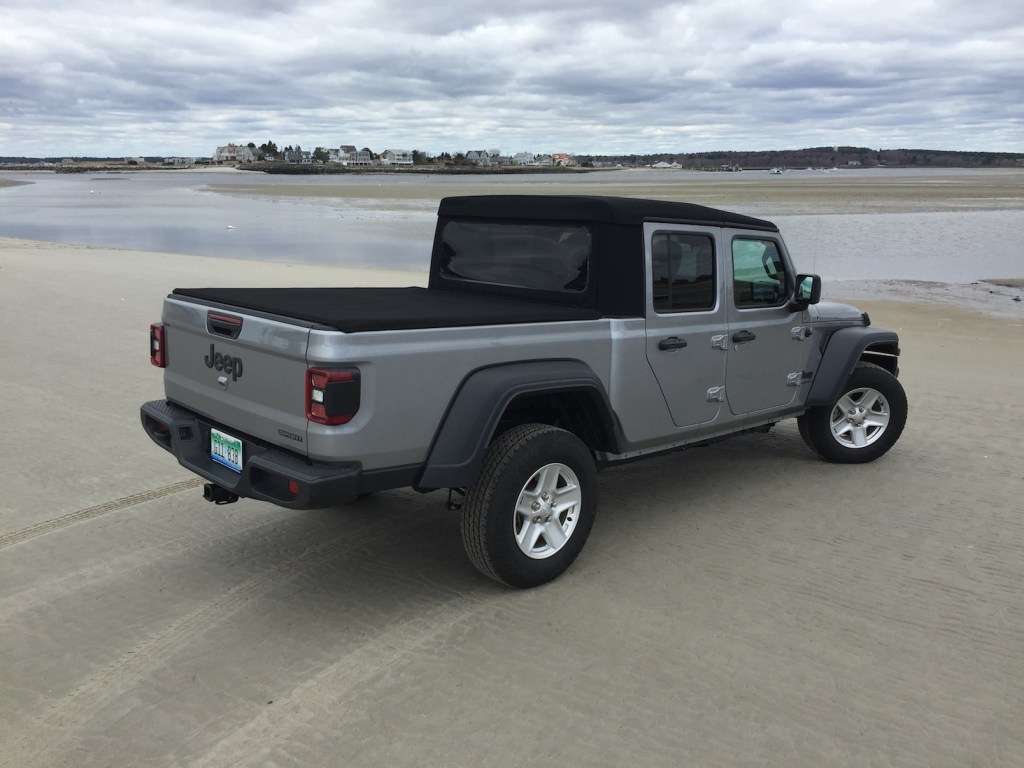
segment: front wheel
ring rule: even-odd
[[[826,460],[838,463],[863,463],[872,461],[886,453],[900,437],[906,421],[908,410],[906,395],[899,381],[885,369],[870,363],[858,363],[848,380],[842,394],[832,405],[813,408],[798,418],[800,433],[807,445]]]
[[[537,586],[555,578],[567,569],[580,553],[593,524],[596,511],[597,469],[590,451],[577,437],[567,431],[543,424],[526,424],[514,428],[496,438],[488,449],[480,475],[468,491],[461,519],[462,540],[467,553],[476,568],[489,577],[510,586],[522,588]]]

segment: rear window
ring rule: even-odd
[[[444,279],[469,281],[504,286],[565,293],[581,293],[587,289],[592,240],[591,231],[585,226],[572,224],[479,222],[449,221],[442,230],[439,272]]]

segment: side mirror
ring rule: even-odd
[[[822,284],[820,276],[813,274],[799,274],[796,278],[796,288],[793,299],[790,306],[791,310],[801,310],[820,302]]]

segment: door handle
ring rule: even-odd
[[[733,342],[739,344],[752,341],[756,339],[756,335],[748,330],[742,330],[733,334],[732,339]]]
[[[664,351],[679,349],[687,346],[687,340],[674,336],[661,340],[658,344],[658,349]]]

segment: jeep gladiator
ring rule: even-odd
[[[383,489],[448,490],[449,507],[460,509],[462,539],[469,558],[482,573],[512,587],[532,587],[557,577],[576,559],[595,521],[598,468],[751,431],[766,431],[781,419],[796,418],[807,445],[828,462],[870,462],[891,449],[904,427],[908,404],[898,377],[898,335],[871,327],[867,315],[843,304],[820,302],[821,278],[796,272],[778,228],[769,221],[692,204],[616,197],[502,195],[447,197],[440,203],[426,288],[177,288],[165,299],[161,321],[150,328],[150,361],[163,370],[164,398],[141,406],[143,429],[185,467],[208,481],[203,492],[208,501],[226,504],[246,496],[297,510],[337,505]]]

